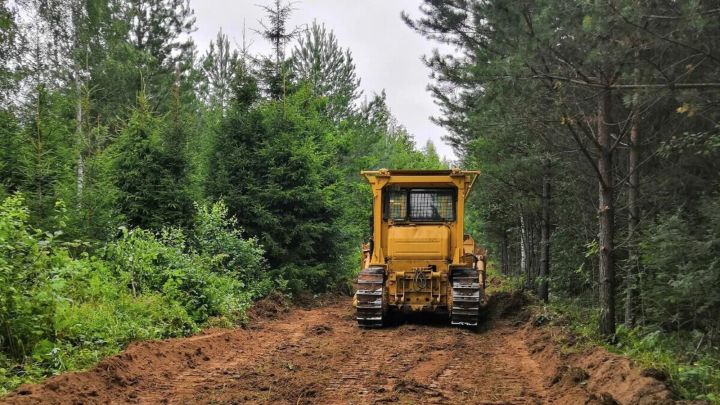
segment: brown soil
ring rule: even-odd
[[[190,338],[136,343],[121,354],[105,360],[89,371],[66,374],[49,379],[41,385],[25,385],[0,401],[12,404],[41,403],[71,404],[112,403],[279,403],[290,404],[313,403],[391,403],[552,404],[650,404],[673,403],[671,393],[663,383],[627,360],[599,348],[571,350],[575,341],[555,327],[537,325],[527,311],[522,309],[523,300],[514,296],[507,296],[490,302],[497,320],[486,322],[479,332],[453,328],[443,323],[401,323],[379,330],[357,330],[349,299],[331,301],[320,307],[285,311],[282,306],[257,309],[258,315],[267,311],[276,315],[275,319],[256,321],[250,329],[214,330]]]

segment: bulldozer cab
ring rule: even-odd
[[[387,311],[425,311],[450,313],[454,324],[472,325],[478,323],[476,314],[483,299],[476,246],[472,238],[464,233],[464,211],[465,201],[479,175],[478,171],[446,170],[382,170],[361,172],[371,186],[373,198],[370,241],[363,249],[363,256],[355,301],[358,312],[358,324],[365,327],[379,326]]]
[[[365,171],[361,173],[371,185],[373,194],[372,229],[372,248],[366,266],[377,265],[383,266],[393,261],[434,258],[453,264],[461,264],[464,253],[464,203],[472,188],[479,172],[455,170],[391,170]]]

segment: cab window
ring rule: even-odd
[[[395,220],[405,220],[407,216],[407,192],[404,190],[392,190],[387,193],[386,215],[386,219],[389,218]]]
[[[393,188],[385,191],[384,212],[383,219],[391,219],[397,221],[407,221],[420,222],[424,221],[433,222],[446,222],[455,220],[455,211],[456,189]]]

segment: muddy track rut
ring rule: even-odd
[[[357,330],[349,300],[343,299],[322,307],[311,309],[295,309],[275,320],[258,322],[250,329],[209,331],[196,337],[134,344],[124,352],[102,362],[89,371],[53,377],[40,385],[26,385],[0,401],[13,404],[36,403],[81,404],[104,403],[209,403],[228,404],[251,403],[346,403],[357,404],[380,403],[556,404],[672,403],[672,396],[662,383],[642,375],[630,362],[599,349],[568,354],[559,349],[558,335],[550,328],[536,328],[515,318],[497,320],[476,331],[453,328],[445,324],[400,324],[377,330]]]

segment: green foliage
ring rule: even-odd
[[[645,271],[641,276],[642,290],[641,299],[654,304],[646,309],[648,318],[668,329],[703,330],[708,331],[720,329],[720,293],[717,288],[720,283],[720,197],[706,197],[698,201],[697,212],[693,214],[681,211],[659,217],[647,230],[647,235],[641,247],[642,261],[645,266]]]
[[[0,185],[9,190],[15,190],[20,187],[21,177],[18,169],[20,166],[19,157],[17,151],[21,149],[22,141],[20,131],[20,127],[15,116],[9,111],[0,108]]]
[[[204,79],[202,82],[202,94],[210,106],[218,107],[223,110],[231,97],[231,86],[238,68],[239,58],[239,54],[237,50],[231,50],[229,37],[223,33],[221,28],[218,32],[215,40],[210,42],[209,48],[202,60],[202,70],[204,74]]]
[[[629,357],[639,363],[641,367],[657,369],[663,372],[669,377],[668,381],[670,385],[682,398],[698,400],[707,400],[713,403],[720,403],[720,351],[708,343],[708,336],[698,331],[679,331],[675,333],[669,333],[654,327],[642,327],[628,328],[624,325],[619,326],[616,334],[610,342],[599,334],[595,325],[598,315],[589,302],[576,299],[572,300],[558,300],[550,305],[550,309],[556,317],[567,323],[573,331],[586,338],[588,344],[601,345],[613,352]]]
[[[311,26],[299,40],[297,46],[293,49],[291,58],[293,74],[298,80],[308,83],[315,95],[327,98],[327,115],[337,122],[348,117],[353,113],[354,103],[362,93],[359,89],[360,81],[356,75],[354,62],[350,51],[341,49],[332,30],[328,31],[325,26],[314,21]]]
[[[718,318],[717,233],[711,209],[705,207],[720,191],[717,138],[718,93],[699,84],[715,79],[720,64],[704,65],[690,43],[719,44],[718,20],[706,13],[713,8],[711,1],[644,1],[634,2],[540,1],[527,4],[498,1],[426,0],[421,8],[424,15],[416,20],[404,15],[407,24],[426,37],[456,46],[462,55],[435,53],[425,61],[434,74],[430,88],[443,113],[436,120],[450,131],[448,138],[466,167],[477,167],[484,174],[469,205],[471,223],[483,226],[485,240],[500,259],[504,274],[524,274],[529,287],[540,277],[543,223],[550,223],[550,283],[557,298],[597,298],[604,314],[613,313],[616,301],[625,304],[625,311],[618,311],[617,321],[636,321],[673,331],[678,329],[716,331]],[[613,146],[599,144],[598,102],[609,93],[609,130]],[[606,158],[613,184],[603,179],[598,162]],[[606,206],[598,207],[598,190],[613,193]],[[546,175],[550,180],[550,198],[542,197]],[[685,83],[687,90],[677,91],[668,82]],[[605,252],[614,259],[614,264],[597,260]],[[603,330],[612,330],[616,318],[604,321]],[[543,220],[543,206],[550,206],[550,221]],[[607,223],[598,219],[613,216]]]
[[[635,359],[645,366],[663,370],[669,375],[672,386],[685,398],[700,400],[708,400],[714,403],[720,403],[720,352],[715,348],[708,348],[702,345],[706,337],[698,331],[673,334],[668,334],[660,330],[638,328],[628,329],[624,325],[618,328],[616,342],[611,349]]]
[[[54,235],[41,233],[28,227],[29,211],[24,205],[22,196],[16,195],[4,200],[0,206],[0,351],[14,357],[22,357],[31,351],[33,346],[44,336],[49,335],[51,331],[51,314],[54,306],[53,293],[50,287],[51,276],[64,265],[64,257],[55,255],[51,245]]]
[[[68,210],[69,223],[67,231],[72,236],[80,239],[104,241],[112,238],[117,228],[124,223],[124,218],[120,213],[117,204],[120,197],[120,191],[116,186],[114,177],[115,163],[111,151],[101,150],[97,148],[89,148],[91,152],[84,156],[84,175],[83,190],[79,194],[76,182],[64,185],[62,194],[63,198],[72,209]],[[87,134],[92,143],[105,143],[109,135],[106,127],[95,127]]]
[[[338,174],[331,160],[334,153],[332,139],[335,130],[322,114],[322,102],[305,91],[300,91],[282,102],[268,102],[246,112],[242,103],[237,105],[223,126],[223,130],[216,147],[216,175],[209,179],[208,189],[215,198],[224,198],[232,212],[236,214],[240,225],[259,240],[266,250],[268,261],[275,274],[291,282],[291,288],[297,291],[307,287],[321,290],[331,283],[338,271],[330,267],[336,265],[342,234],[336,223],[340,214],[337,197],[340,190]]]
[[[234,275],[244,280],[260,280],[263,276],[262,272],[265,268],[264,250],[256,238],[246,239],[242,237],[243,230],[238,226],[236,217],[229,217],[227,205],[221,201],[210,206],[196,204],[196,214],[194,231],[192,235],[191,246],[202,255],[211,259],[210,263],[212,271],[219,274],[227,274]]]
[[[164,226],[183,225],[189,221],[192,204],[187,189],[187,163],[182,151],[171,147],[175,143],[163,142],[161,121],[153,115],[146,97],[142,92],[138,98],[138,105],[114,147],[115,184],[119,192],[119,210],[131,226],[157,230]],[[170,132],[170,136],[178,136],[179,132]]]
[[[71,109],[71,99],[64,94],[57,92],[50,92],[42,85],[37,87],[33,98],[32,115],[32,124],[24,127],[19,144],[11,145],[18,147],[13,151],[17,156],[17,165],[11,168],[17,173],[12,177],[19,178],[18,189],[25,190],[29,197],[27,203],[37,224],[44,225],[43,221],[51,215],[54,202],[60,197],[62,184],[72,178],[72,168],[65,163],[73,160],[72,134]]]
[[[211,206],[197,206],[197,228],[191,229],[190,238],[180,229],[166,229],[158,236],[142,229],[122,230],[122,236],[91,255],[86,252],[74,254],[81,241],[63,241],[63,231],[44,232],[29,226],[29,213],[20,194],[5,198],[0,208],[0,390],[7,390],[24,381],[63,371],[86,367],[109,354],[115,353],[132,341],[186,335],[194,332],[214,318],[224,318],[229,325],[243,320],[245,309],[256,299],[269,293],[275,285],[264,273],[263,250],[254,239],[244,239],[222,203]]]
[[[387,105],[384,91],[364,105],[356,106],[359,82],[350,53],[319,25],[295,49],[308,51],[294,61],[285,57],[285,49],[300,31],[286,27],[293,8],[280,0],[266,10],[269,15],[262,34],[273,43],[274,55],[264,59],[232,48],[232,41],[220,33],[209,51],[199,60],[189,33],[194,29],[194,14],[185,0],[86,0],[79,2],[22,2],[12,9],[0,4],[0,100],[7,100],[0,109],[0,329],[0,390],[67,370],[83,368],[137,340],[185,335],[207,325],[231,325],[243,320],[246,307],[273,289],[300,291],[348,290],[359,259],[359,244],[368,237],[371,193],[358,171],[382,168],[446,168],[431,142],[418,151],[410,133],[396,121]],[[15,25],[16,16],[38,16],[34,20]]]

